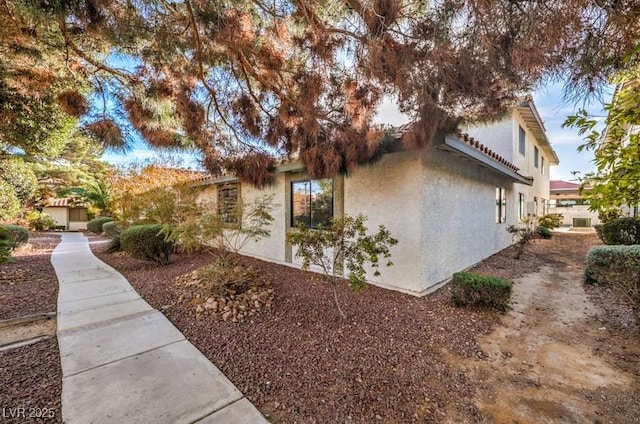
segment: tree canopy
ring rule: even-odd
[[[607,115],[604,121],[604,131],[600,131],[596,128],[600,120],[583,110],[576,115],[569,117],[565,124],[578,128],[581,135],[585,135],[585,142],[578,150],[590,150],[594,152],[595,171],[582,176],[582,195],[589,201],[590,209],[601,213],[627,205],[639,205],[640,199],[640,66],[623,72],[614,79],[618,85],[611,102],[606,104],[604,108]]]
[[[129,130],[136,130],[150,145],[161,148],[196,147],[202,154],[204,166],[212,172],[230,171],[258,185],[270,181],[276,158],[297,155],[315,178],[349,170],[375,156],[383,138],[381,129],[371,120],[384,94],[395,94],[401,110],[410,116],[414,124],[404,140],[410,147],[427,145],[435,132],[453,130],[463,121],[494,120],[543,78],[562,78],[579,93],[593,90],[630,63],[638,63],[636,47],[639,39],[640,5],[636,0],[492,0],[274,0],[174,0],[90,0],[33,2],[25,0],[0,1],[2,56],[0,79],[5,86],[29,86],[28,91],[48,93],[69,113],[86,116],[86,129],[107,145],[123,147]],[[87,108],[85,83],[94,88],[93,108]]]

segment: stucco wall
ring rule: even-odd
[[[77,221],[70,221],[68,226],[68,230],[72,231],[76,231],[85,230],[87,222]]]
[[[386,154],[375,166],[365,166],[357,169],[344,181],[344,212],[355,217],[361,213],[368,217],[368,228],[372,231],[376,231],[379,225],[385,225],[393,237],[400,241],[391,249],[393,267],[386,267],[382,263],[380,269],[381,275],[376,277],[370,272],[368,276],[369,281],[395,289],[417,293],[421,292],[424,287],[421,265],[424,256],[421,250],[423,233],[422,197],[422,165],[419,151]]]
[[[43,213],[49,214],[54,220],[58,226],[65,226],[66,229],[68,225],[68,213],[66,207],[43,207]]]
[[[514,154],[514,149],[518,146],[513,144],[512,136],[513,126],[511,114],[507,114],[502,120],[488,124],[484,124],[468,126],[461,130],[467,133],[483,144],[487,145],[494,151],[506,159],[510,161]]]
[[[422,259],[423,290],[429,290],[451,277],[452,273],[465,269],[511,244],[511,236],[506,230],[507,226],[517,222],[516,209],[513,199],[513,183],[493,171],[470,162],[464,162],[443,151],[432,150],[423,155],[422,193],[423,203],[423,230]],[[496,187],[501,187],[507,190],[507,200],[506,223],[496,223]]]

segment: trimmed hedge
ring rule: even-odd
[[[111,221],[103,224],[102,228],[103,232],[111,241],[108,245],[106,249],[106,253],[112,253],[117,252],[121,250],[121,243],[120,239],[122,231],[122,229],[117,225],[115,221]]]
[[[470,272],[459,272],[454,274],[451,284],[451,293],[453,305],[460,307],[470,305],[482,305],[495,308],[503,312],[506,310],[512,291],[512,285],[510,282],[500,278],[486,276]]]
[[[108,217],[101,217],[93,219],[87,222],[87,229],[92,232],[96,234],[102,234],[103,230],[103,225],[108,222],[112,222],[114,218]]]
[[[623,297],[632,309],[638,320],[640,320],[640,245],[611,245],[607,246],[595,246],[587,253],[587,262],[584,275],[586,284],[599,284],[606,285]]]
[[[4,263],[10,261],[11,259],[10,255],[10,251],[12,247],[12,242],[10,238],[9,231],[1,225],[0,227],[0,263]]]
[[[621,275],[631,276],[640,273],[640,245],[610,245],[606,246],[595,246],[588,251],[585,272],[585,282],[593,284],[607,284],[613,279]]]
[[[170,256],[174,251],[174,243],[165,240],[165,236],[160,232],[164,227],[160,224],[148,224],[144,225],[138,225],[130,227],[122,232],[120,238],[121,249],[135,258],[152,261],[164,266],[169,263]]]
[[[552,234],[551,230],[547,227],[543,226],[539,226],[536,228],[536,232],[538,236],[544,239],[550,239],[552,238]]]
[[[11,248],[12,250],[18,247],[27,243],[29,238],[29,232],[25,228],[15,225],[3,225],[4,229],[7,231],[8,237],[12,244]]]
[[[640,245],[640,218],[626,217],[624,218],[614,219],[604,223],[596,231],[606,245]]]

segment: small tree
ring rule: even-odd
[[[329,226],[325,228],[315,229],[308,228],[302,224],[296,230],[288,234],[287,239],[294,246],[299,247],[295,255],[303,260],[302,269],[309,269],[310,265],[315,265],[321,268],[326,280],[332,286],[335,304],[341,316],[347,318],[340,306],[337,295],[337,285],[343,275],[346,267],[348,283],[353,292],[357,292],[367,286],[365,264],[367,263],[375,270],[374,275],[380,275],[379,268],[380,258],[388,259],[391,255],[390,248],[398,242],[382,224],[376,234],[367,234],[366,217],[360,214],[355,218],[345,215],[339,218],[332,219]],[[392,266],[392,262],[388,260],[386,266]]]
[[[512,235],[512,239],[518,238],[516,242],[517,246],[515,259],[520,259],[525,249],[536,237],[536,232],[528,220],[523,220],[524,226],[511,225],[505,230]]]

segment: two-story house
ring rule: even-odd
[[[286,240],[286,233],[301,223],[310,227],[325,225],[331,217],[362,214],[368,217],[368,225],[372,229],[383,223],[399,242],[392,249],[393,267],[381,269],[381,276],[368,275],[372,284],[417,295],[429,293],[448,281],[453,273],[465,269],[512,244],[512,236],[506,230],[509,225],[521,223],[521,216],[542,214],[549,198],[549,167],[559,162],[546,136],[544,127],[532,102],[526,102],[519,106],[501,121],[494,124],[468,129],[471,135],[440,135],[428,146],[419,150],[402,150],[384,155],[375,165],[360,167],[352,173],[319,180],[310,178],[302,164],[295,162],[282,163],[277,170],[277,176],[273,185],[260,189],[240,182],[232,176],[212,177],[202,182],[204,189],[202,197],[217,203],[220,213],[238,203],[250,204],[255,198],[268,194],[273,196],[275,221],[270,228],[270,236],[247,245],[241,253],[265,260],[293,266],[301,266],[295,250]]]

